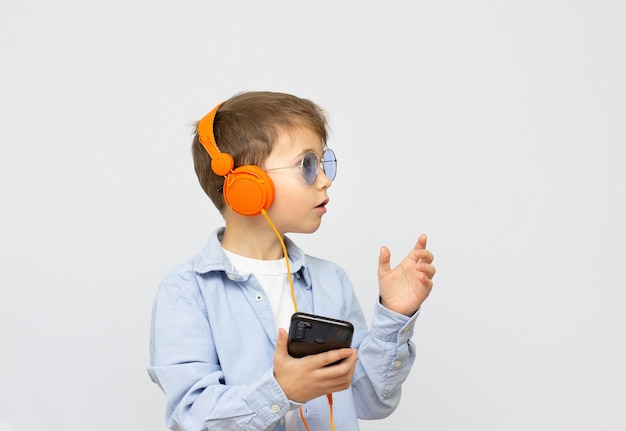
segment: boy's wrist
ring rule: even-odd
[[[397,310],[392,307],[387,305],[383,300],[382,296],[379,295],[379,301],[380,305],[386,309],[398,314],[400,314],[409,318],[413,317],[416,313],[418,313],[421,307],[421,305],[416,309],[412,311],[408,310]]]

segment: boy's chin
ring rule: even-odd
[[[313,226],[301,227],[299,229],[295,229],[289,232],[292,232],[290,233],[305,234],[311,234],[316,232],[319,228],[321,224],[322,223],[317,224]]]

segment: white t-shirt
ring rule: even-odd
[[[291,294],[286,264],[284,259],[274,260],[262,260],[254,259],[238,255],[224,249],[226,254],[236,269],[242,274],[254,274],[266,293],[270,302],[274,316],[277,330],[281,327],[288,331],[292,314],[295,312]]]

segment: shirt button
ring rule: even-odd
[[[397,360],[399,361],[395,361],[393,364],[394,369],[395,368],[399,368],[402,364],[401,361]]]
[[[235,277],[234,275],[229,273],[228,275],[227,273],[227,278],[232,281],[236,278]]]
[[[261,302],[263,299],[263,295],[259,294],[258,293],[255,297],[255,299],[257,302]]]
[[[278,405],[272,405],[272,407],[271,407],[274,412],[278,413],[281,409]]]

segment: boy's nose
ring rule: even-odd
[[[318,175],[315,183],[320,182],[324,187],[328,188],[332,185],[332,181],[328,176],[325,171],[323,165],[323,163],[320,163],[320,168],[318,171]]]

